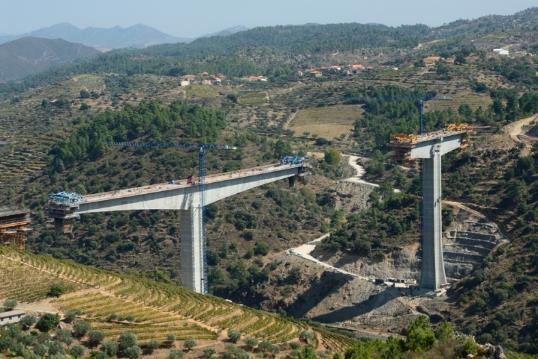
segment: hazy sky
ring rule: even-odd
[[[538,0],[343,0],[188,0],[14,0],[0,0],[0,33],[17,34],[62,22],[69,22],[81,27],[96,26],[100,27],[127,26],[138,23],[146,24],[176,36],[194,36],[217,31],[231,26],[242,25],[249,27],[280,24],[326,23],[347,22],[372,22],[393,25],[424,23],[430,25],[438,25],[461,18],[473,18],[490,14],[511,14],[529,7],[538,6]]]

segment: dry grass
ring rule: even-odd
[[[239,104],[247,105],[261,105],[266,103],[268,99],[268,96],[266,92],[252,92],[241,95],[238,99]]]
[[[208,85],[193,85],[186,87],[186,91],[187,97],[192,99],[197,98],[213,98],[218,96],[218,90],[214,87],[216,86]]]
[[[353,122],[362,116],[363,110],[360,105],[334,105],[336,106],[309,108],[299,111],[288,125],[289,129],[293,130],[296,135],[303,135],[306,133],[329,139],[334,139],[342,135],[349,134],[353,128]]]
[[[465,104],[469,105],[473,111],[479,107],[486,109],[491,105],[491,98],[486,94],[482,95],[470,92],[465,91],[461,91],[454,94],[449,95],[448,99],[444,100],[436,100],[428,101],[425,106],[425,111],[440,111],[450,109],[457,111],[460,105]]]

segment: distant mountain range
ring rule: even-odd
[[[87,58],[98,55],[100,52],[93,48],[59,39],[49,39],[30,37],[25,37],[0,45],[0,83],[12,80],[17,80],[29,75],[34,74],[54,66],[71,63],[79,59]]]
[[[124,28],[118,26],[110,28],[102,28],[92,27],[81,29],[69,23],[61,23],[52,26],[36,30],[27,34],[15,35],[0,35],[0,44],[24,37],[37,37],[51,39],[62,39],[70,42],[83,44],[101,50],[125,48],[143,48],[154,45],[172,43],[186,43],[195,39],[193,38],[181,38],[172,36],[145,25],[139,24]],[[248,29],[242,26],[235,26],[213,34],[203,36],[203,37],[214,36],[228,36]]]

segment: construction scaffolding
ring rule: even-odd
[[[467,137],[468,133],[472,131],[472,127],[466,124],[450,124],[444,129],[419,135],[413,134],[395,134],[391,136],[391,140],[389,146],[395,153],[395,159],[399,162],[408,163],[414,160],[410,157],[411,150],[421,143],[432,141],[441,140],[447,137],[457,135],[463,135],[460,149],[464,149],[468,146]]]
[[[70,234],[72,233],[74,220],[79,217],[76,212],[83,197],[80,194],[72,192],[59,192],[61,193],[50,194],[48,203],[47,204],[48,215],[54,219],[55,229],[57,233]]]
[[[11,246],[20,249],[24,249],[27,236],[27,234],[30,230],[29,226],[31,222],[30,219],[30,215],[28,211],[24,210],[9,208],[0,208],[0,245]]]

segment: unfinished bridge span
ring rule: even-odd
[[[180,211],[181,268],[180,275],[183,286],[187,287],[199,293],[204,293],[205,267],[205,252],[202,229],[198,225],[204,206],[256,187],[280,180],[288,179],[291,187],[295,182],[306,174],[307,166],[302,162],[270,165],[242,170],[205,176],[204,187],[199,186],[196,180],[188,179],[114,191],[81,196],[74,198],[67,196],[62,197],[62,193],[51,196],[48,205],[49,214],[54,218],[57,230],[62,230],[80,215],[87,214],[120,211],[149,210],[175,210]]]

